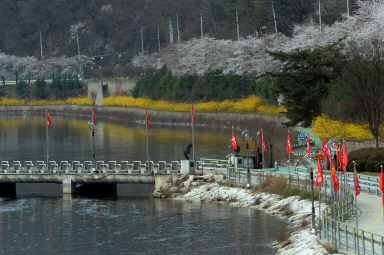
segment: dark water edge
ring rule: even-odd
[[[59,184],[21,184],[16,187],[18,194],[16,199],[11,199],[0,202],[0,254],[221,254],[277,254],[271,244],[276,238],[278,233],[287,227],[286,223],[277,218],[249,208],[233,208],[223,204],[209,203],[201,203],[167,200],[157,200],[149,197],[152,190],[152,185],[118,185],[118,199],[107,198],[101,199],[85,197],[61,197]]]

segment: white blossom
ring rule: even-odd
[[[351,40],[361,44],[374,37],[380,37],[384,40],[382,31],[384,31],[384,1],[380,0],[372,0],[370,1],[358,1],[358,8],[355,14],[351,16],[344,15],[342,20],[328,26],[324,25],[320,33],[318,25],[306,24],[308,25],[299,24],[295,26],[291,37],[267,35],[263,37],[250,37],[237,41],[213,39],[215,38],[193,39],[178,45],[171,44],[165,49],[161,55],[155,54],[141,59],[140,64],[157,68],[165,65],[172,70],[174,74],[196,73],[200,74],[210,69],[221,69],[224,73],[233,72],[240,74],[253,72],[260,73],[277,70],[281,67],[281,64],[273,60],[265,51],[281,51],[288,52],[297,49],[311,48],[318,46],[322,46],[345,37],[346,47]]]

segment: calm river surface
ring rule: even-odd
[[[191,203],[163,200],[155,200],[149,197],[153,188],[149,185],[118,185],[118,199],[79,197],[61,197],[61,185],[53,184],[17,184],[17,199],[0,200],[0,254],[219,254],[274,254],[271,244],[276,239],[279,232],[286,228],[286,224],[273,217],[248,208],[231,208],[225,205]],[[45,118],[11,118],[0,117],[0,160],[41,160],[45,158],[46,147]],[[146,154],[145,128],[124,126],[98,122],[96,133],[96,160],[145,160]],[[50,143],[50,159],[55,160],[89,160],[92,156],[92,141],[86,121],[52,118],[52,124],[49,131]],[[149,137],[151,160],[181,160],[184,147],[191,141],[190,131],[183,129],[156,129],[151,127]],[[196,156],[223,158],[228,152],[230,134],[196,132]]]

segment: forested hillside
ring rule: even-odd
[[[200,14],[203,19],[203,31],[205,35],[219,39],[236,39],[236,7],[238,8],[240,36],[244,37],[257,34],[263,34],[274,31],[274,27],[271,4],[271,0],[144,0],[39,0],[1,0],[0,28],[0,51],[8,55],[40,57],[40,31],[43,39],[43,56],[48,57],[65,55],[70,56],[77,54],[76,33],[79,37],[81,54],[89,56],[124,53],[120,55],[122,62],[124,57],[129,57],[137,54],[141,46],[141,27],[143,31],[144,49],[150,53],[157,50],[157,27],[159,26],[161,44],[165,45],[169,43],[170,22],[174,32],[174,41],[178,39],[177,30],[178,25],[180,39],[185,41],[193,38],[200,37]],[[290,35],[294,24],[317,19],[316,4],[309,0],[275,0],[274,4],[279,32]],[[331,23],[340,18],[342,13],[346,12],[346,1],[323,0],[322,14],[323,22]],[[352,8],[355,4],[350,0]]]

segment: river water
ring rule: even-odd
[[[273,254],[272,242],[277,239],[277,234],[288,226],[284,222],[255,210],[246,208],[234,208],[224,205],[163,200],[155,200],[150,197],[153,187],[149,185],[118,185],[118,198],[62,197],[60,184],[17,184],[17,195],[16,199],[3,199],[0,203],[0,254],[218,254]],[[0,123],[0,160],[41,160],[45,158],[46,148],[45,118],[3,118]],[[97,160],[146,160],[145,127],[129,127],[107,123],[98,122],[95,138]],[[49,131],[50,147],[50,159],[55,160],[89,160],[92,156],[92,139],[86,121],[54,118]],[[186,144],[190,143],[191,137],[189,130],[149,128],[149,140],[151,160],[182,160],[182,152]],[[206,157],[222,158],[227,154],[230,135],[217,133],[196,133],[196,154],[198,158],[202,155]]]

